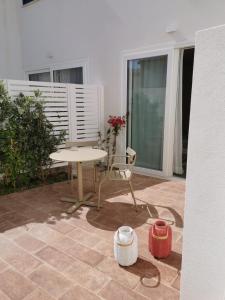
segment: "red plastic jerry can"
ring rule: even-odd
[[[165,258],[169,256],[171,252],[172,244],[172,232],[171,228],[166,222],[161,220],[158,220],[150,227],[149,232],[149,250],[154,257],[157,258]]]

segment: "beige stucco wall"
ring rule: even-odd
[[[20,5],[20,1],[16,0],[1,0],[0,3],[0,79],[23,79],[24,75],[22,63],[21,33],[20,22],[18,13]]]

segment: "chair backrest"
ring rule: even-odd
[[[128,159],[128,164],[133,164],[134,166],[136,159],[136,153],[132,148],[128,147],[127,146],[126,153],[127,154],[129,158]]]
[[[67,146],[65,147],[93,147],[98,146],[98,141],[66,141],[65,145]]]

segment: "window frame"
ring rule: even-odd
[[[42,73],[46,72],[50,72],[50,82],[53,82],[53,73],[54,71],[67,69],[76,68],[82,67],[83,71],[83,84],[87,84],[89,81],[89,65],[88,60],[84,59],[85,60],[77,60],[72,62],[58,63],[43,67],[35,67],[27,68],[27,70],[25,72],[25,79],[28,80],[29,80],[29,75],[34,74]]]

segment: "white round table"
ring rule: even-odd
[[[69,149],[57,150],[59,151],[55,152],[50,154],[50,157],[52,160],[68,162],[76,162],[77,164],[77,168],[78,190],[78,200],[72,198],[64,197],[61,200],[63,201],[75,203],[68,211],[68,213],[71,213],[78,209],[78,208],[83,205],[87,205],[91,204],[87,201],[92,195],[93,194],[88,194],[84,197],[83,187],[82,164],[84,162],[97,161],[102,159],[107,156],[107,152],[104,151],[99,149],[87,148],[82,147],[76,148],[78,147],[73,147]]]

